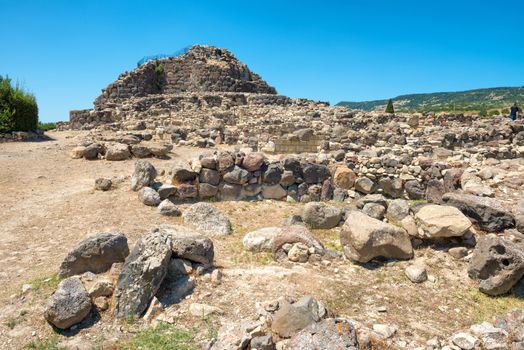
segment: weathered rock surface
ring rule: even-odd
[[[273,238],[272,249],[272,255],[275,260],[280,260],[287,257],[287,252],[283,249],[284,245],[289,244],[301,243],[305,245],[309,248],[314,248],[316,254],[324,255],[325,249],[321,242],[313,236],[305,226],[299,225],[292,225],[283,228],[279,234]]]
[[[472,225],[471,221],[459,210],[454,206],[426,205],[419,210],[415,215],[415,219],[418,225],[421,236],[427,238],[458,237],[462,236]]]
[[[59,270],[59,276],[62,278],[81,274],[88,271],[95,273],[107,271],[113,263],[119,262],[123,262],[129,254],[127,239],[122,233],[100,233],[88,237],[77,244],[77,246],[70,251],[61,264]]]
[[[282,231],[282,229],[278,227],[266,227],[248,233],[244,236],[243,240],[243,244],[245,249],[251,251],[271,251],[274,238],[279,235]]]
[[[184,222],[192,225],[200,231],[205,234],[220,236],[229,235],[231,232],[231,224],[229,218],[214,206],[208,203],[201,202],[191,205],[183,214]]]
[[[358,342],[355,328],[348,320],[328,318],[317,323],[314,323],[302,330],[290,339],[286,346],[286,350],[332,350],[336,349],[355,350],[360,350]]]
[[[443,196],[443,201],[448,205],[455,206],[467,216],[482,229],[491,232],[500,232],[507,228],[511,228],[515,226],[515,219],[513,215],[502,206],[500,202],[495,199],[486,197],[480,197],[473,195],[462,193],[448,193]]]
[[[97,178],[95,181],[95,189],[97,190],[104,191],[108,191],[110,188],[111,190],[112,182],[110,179],[106,178]]]
[[[347,257],[358,262],[365,263],[376,257],[382,257],[396,259],[410,259],[413,255],[413,251],[409,237],[403,229],[397,227],[372,218],[361,212],[357,211],[353,211],[348,214],[340,235],[340,241],[344,248],[344,252]]]
[[[66,329],[80,322],[89,314],[92,305],[90,297],[87,291],[78,277],[69,277],[60,282],[56,291],[49,297],[44,315],[45,319],[56,327],[62,329]]]
[[[150,162],[143,160],[138,160],[135,164],[134,172],[131,178],[131,188],[133,191],[137,191],[144,187],[151,186],[154,182],[157,175],[157,172],[155,168]]]
[[[180,216],[183,214],[182,213],[178,207],[171,201],[169,199],[165,199],[159,204],[158,209],[160,214],[166,216]]]
[[[282,302],[278,310],[274,316],[271,325],[271,330],[283,338],[289,338],[312,323],[317,322],[321,319],[326,316],[327,312],[322,304],[317,302],[316,300],[309,296],[304,296],[298,301],[292,304],[288,302]]]
[[[342,212],[337,207],[323,203],[317,202],[311,202],[306,204],[303,208],[301,215],[302,221],[314,229],[330,229],[338,225],[341,219]]]
[[[128,145],[120,143],[110,143],[105,146],[107,147],[106,148],[105,159],[111,161],[119,161],[127,159],[131,157],[131,153]]]
[[[468,273],[471,278],[480,280],[479,289],[486,294],[494,296],[503,294],[509,292],[514,285],[524,276],[524,245],[515,243],[497,236],[489,235],[479,239],[476,246],[468,268]]]
[[[172,253],[171,237],[160,231],[153,231],[141,237],[126,260],[119,276],[115,292],[116,303],[115,308],[115,315],[120,318],[131,316],[140,316],[147,308],[151,300],[158,290],[168,270],[168,266]]]
[[[161,203],[161,199],[160,196],[157,191],[149,187],[142,187],[138,192],[138,197],[140,201],[144,204],[148,206],[157,206]]]

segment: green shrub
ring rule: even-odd
[[[484,107],[486,106],[482,106],[480,109],[479,114],[479,116],[485,117],[488,116],[488,112],[486,108]]]
[[[151,350],[198,350],[194,342],[194,337],[192,333],[184,330],[178,329],[176,326],[165,323],[160,323],[156,326],[144,329],[137,333],[133,339],[128,344],[120,344],[119,349],[132,350],[146,349]]]
[[[56,123],[51,122],[47,123],[40,123],[39,121],[38,125],[38,129],[42,130],[43,131],[47,131],[51,130],[56,129]]]
[[[162,75],[164,72],[164,66],[161,64],[157,64],[155,67],[155,73],[158,75]]]
[[[11,83],[11,80],[7,77],[0,76],[0,132],[19,131],[29,131],[37,129],[38,125],[38,108],[34,95],[25,91],[17,84],[14,87]]]
[[[390,98],[389,100],[385,111],[385,113],[392,113],[392,114],[394,113],[394,109],[393,102]]]

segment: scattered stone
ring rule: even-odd
[[[448,253],[454,258],[458,260],[463,258],[467,256],[468,254],[468,249],[464,247],[453,247],[448,250]]]
[[[157,172],[155,168],[150,162],[143,160],[138,160],[135,164],[134,172],[131,178],[131,188],[133,191],[137,191],[144,187],[151,186],[154,182],[157,175]]]
[[[448,205],[456,207],[467,216],[482,229],[491,232],[500,232],[508,228],[513,228],[515,225],[515,219],[513,215],[505,209],[496,199],[484,197],[480,197],[463,193],[448,193],[443,196],[443,201]]]
[[[220,236],[229,235],[231,232],[231,224],[229,218],[214,206],[208,203],[201,202],[191,205],[183,214],[184,223],[190,224],[194,226],[203,233],[215,236]]]
[[[372,218],[361,212],[353,211],[348,214],[340,235],[340,241],[344,248],[344,252],[347,257],[353,260],[364,263],[376,257],[382,257],[396,259],[410,259],[413,255],[413,251],[409,237],[404,230],[394,226]]]
[[[470,334],[461,332],[453,335],[451,338],[452,343],[464,350],[470,350],[474,349],[479,342],[478,339]]]
[[[131,157],[131,153],[128,145],[120,143],[110,143],[105,146],[106,148],[105,159],[109,161],[120,161],[128,159]]]
[[[69,277],[60,282],[56,291],[49,297],[44,315],[47,321],[59,329],[66,329],[81,322],[89,313],[92,305],[91,300],[87,291],[78,277]]]
[[[429,238],[456,237],[462,236],[470,228],[472,224],[470,220],[456,208],[451,206],[430,205],[426,205],[419,210],[415,215],[415,219],[418,225],[421,237]]]
[[[330,229],[338,225],[340,222],[342,215],[341,211],[337,207],[323,203],[311,202],[306,204],[303,208],[301,215],[302,221],[314,229]]]
[[[480,279],[479,290],[489,295],[495,296],[507,293],[524,275],[524,246],[518,244],[493,235],[488,235],[480,238],[476,246],[468,268],[468,274],[470,278],[476,279]]]
[[[95,189],[98,190],[103,191],[107,191],[111,188],[112,184],[112,182],[110,179],[104,178],[99,178],[95,180]]]
[[[277,261],[288,257],[288,250],[283,249],[286,244],[290,245],[289,249],[291,249],[292,245],[296,243],[301,243],[305,245],[309,248],[314,248],[314,254],[324,255],[325,249],[321,242],[313,236],[305,226],[299,225],[293,225],[282,228],[282,231],[278,235],[273,238],[272,251],[273,258]]]
[[[216,307],[210,305],[198,303],[193,303],[189,305],[189,311],[191,315],[202,318],[207,317],[214,314],[221,314],[224,312],[223,311]]]
[[[414,283],[421,283],[427,280],[428,277],[427,274],[425,267],[420,265],[415,264],[409,266],[405,269],[405,273],[409,280]]]
[[[78,243],[76,247],[69,252],[60,266],[58,275],[62,278],[81,274],[88,271],[95,273],[99,273],[104,272],[110,269],[113,263],[123,262],[129,254],[127,239],[122,233],[100,233],[88,237]]]
[[[355,350],[360,350],[355,328],[348,320],[342,319],[337,319],[329,318],[318,323],[314,323],[297,333],[286,345],[286,350],[332,350],[336,349]]]
[[[245,249],[251,251],[259,252],[260,251],[271,251],[272,244],[275,237],[281,233],[282,229],[277,227],[267,227],[263,228],[250,232],[245,235],[243,239],[243,244]]]
[[[180,210],[173,202],[168,199],[164,199],[159,205],[158,207],[159,211],[160,214],[166,216],[180,216],[183,214]]]
[[[161,203],[161,199],[159,194],[153,189],[149,187],[142,187],[138,192],[138,197],[140,201],[144,204],[148,206],[157,206]]]
[[[119,276],[115,292],[116,303],[115,308],[115,315],[120,318],[132,316],[141,316],[148,306],[151,300],[158,290],[168,271],[168,266],[172,253],[171,238],[167,235],[158,231],[153,231],[146,234],[140,238],[127,258]]]

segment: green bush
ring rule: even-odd
[[[394,109],[393,102],[390,98],[389,100],[385,111],[385,113],[392,113],[392,114],[394,113]]]
[[[38,108],[34,95],[25,91],[17,84],[14,87],[11,83],[11,80],[7,77],[0,76],[0,132],[21,131],[27,131],[36,130],[38,126]]]
[[[47,131],[51,130],[56,129],[56,123],[51,122],[47,123],[40,123],[39,121],[38,125],[38,129],[42,130],[43,131]]]

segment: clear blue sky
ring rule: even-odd
[[[179,1],[44,0],[40,1],[0,1],[0,72],[20,81],[36,95],[40,108],[40,118],[44,121],[68,120],[68,110],[90,108],[94,99],[106,85],[116,79],[119,73],[133,69],[140,57],[161,53],[170,53],[191,44],[207,44],[227,48],[283,94],[293,97],[303,97],[335,103],[344,100],[356,101],[392,97],[401,94],[419,92],[452,91],[484,87],[524,85],[524,1],[450,0],[428,1],[379,0],[343,1],[214,1],[201,0]]]

